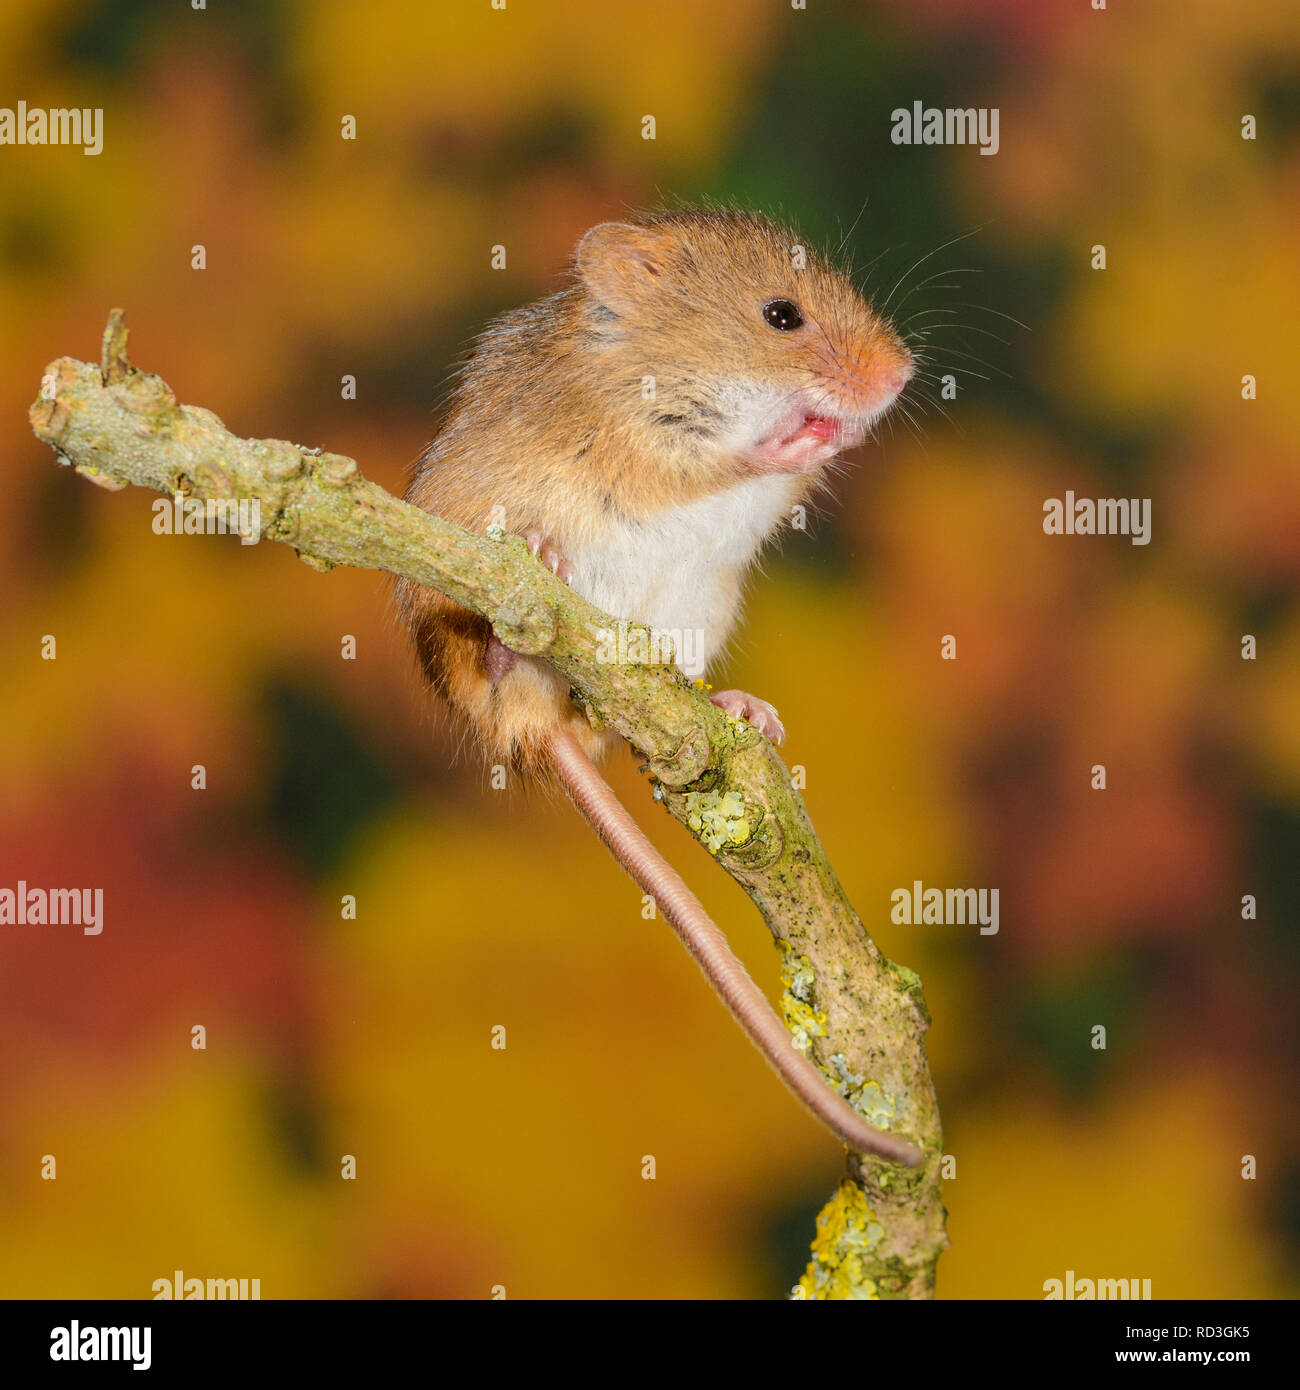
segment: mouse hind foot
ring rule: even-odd
[[[528,528],[519,533],[535,556],[564,582],[569,583],[573,574],[573,566],[556,545],[539,530],[535,528]]]
[[[771,704],[743,691],[735,690],[713,692],[710,697],[712,703],[734,718],[743,720],[756,728],[773,742],[779,745],[784,740],[785,730],[776,710]]]
[[[518,533],[528,545],[532,553],[565,584],[570,583],[573,573],[573,566],[554,543],[537,528],[527,528]],[[489,681],[494,686],[515,667],[519,655],[504,644],[495,634],[490,633],[484,655],[484,669]]]

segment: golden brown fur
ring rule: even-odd
[[[413,504],[477,532],[494,520],[514,532],[536,527],[575,563],[574,586],[597,601],[629,607],[613,616],[663,624],[683,608],[683,622],[701,629],[710,656],[726,638],[740,603],[745,573],[760,545],[816,483],[819,469],[804,463],[805,447],[785,440],[803,411],[844,420],[845,442],[855,442],[911,365],[907,352],[844,275],[811,253],[799,269],[796,234],[755,214],[689,209],[594,227],[577,247],[574,284],[549,298],[504,314],[481,335],[454,391],[444,425],[419,465],[406,495]],[[570,704],[563,682],[541,662],[522,658],[494,686],[485,671],[488,625],[442,596],[402,581],[398,598],[431,685],[463,715],[490,756],[534,763],[547,732],[566,723],[592,756],[604,743]],[[797,302],[808,321],[797,334],[775,331],[763,318],[765,303],[779,298]]]

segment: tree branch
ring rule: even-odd
[[[238,439],[208,410],[180,405],[163,380],[130,367],[123,314],[115,309],[105,330],[99,367],[64,356],[48,366],[29,416],[34,432],[79,473],[111,491],[133,484],[201,500],[258,502],[260,535],[289,544],[307,564],[324,571],[338,564],[385,570],[438,590],[487,619],[507,647],[545,659],[564,676],[592,722],[617,730],[643,757],[659,801],[694,834],[754,900],[784,955],[782,1011],[797,1043],[868,1122],[912,1140],[924,1154],[920,1167],[910,1170],[881,1158],[849,1154],[847,1176],[819,1218],[811,1260],[794,1296],[814,1298],[930,1297],[937,1258],[947,1243],[940,1194],[941,1135],[937,1105],[923,1047],[928,1017],[917,976],[882,957],[846,898],[780,758],[767,739],[718,710],[671,665],[610,662],[606,645],[619,625],[537,563],[522,540],[496,531],[481,538],[399,500],[363,477],[353,459],[280,441]]]

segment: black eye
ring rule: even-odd
[[[798,308],[793,302],[783,299],[776,299],[766,304],[762,310],[763,316],[769,325],[782,332],[789,332],[802,326],[803,320]]]

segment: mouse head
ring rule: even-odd
[[[590,298],[588,336],[595,365],[619,391],[653,376],[653,399],[644,403],[644,423],[658,432],[665,447],[749,473],[809,473],[861,440],[904,388],[914,371],[913,357],[884,319],[871,308],[847,276],[803,246],[796,234],[756,214],[714,210],[689,210],[650,216],[635,223],[607,222],[590,229],[576,249],[577,273]]]

